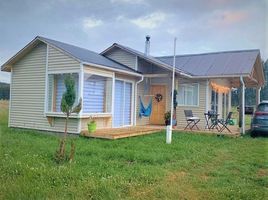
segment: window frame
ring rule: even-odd
[[[52,111],[47,110],[49,109],[49,77],[50,75],[57,76],[55,75],[73,74],[77,74],[78,78],[77,84],[76,98],[78,98],[79,99],[81,95],[80,94],[80,89],[79,91],[80,85],[80,81],[81,77],[80,77],[81,75],[79,70],[72,70],[74,71],[69,70],[67,71],[56,71],[48,72],[47,75],[45,92],[46,96],[45,94],[45,116],[60,117],[64,117],[65,115],[64,113],[60,111],[61,112],[53,111],[53,107],[52,110]],[[52,94],[52,99],[51,101],[52,105],[53,105],[56,99],[54,92]],[[72,118],[77,118],[81,115],[79,114],[74,113],[69,117]],[[53,91],[55,86],[53,83]]]
[[[124,118],[123,121],[123,125],[118,127],[116,125],[115,127],[112,120],[112,127],[115,128],[125,127],[129,127],[133,126],[134,122],[134,117],[133,115],[135,111],[134,109],[135,101],[134,103],[135,99],[135,90],[134,92],[135,86],[134,88],[135,81],[133,80],[131,80],[123,78],[117,78],[115,77],[114,81],[118,80],[119,81],[123,81],[124,83],[124,89],[125,87],[125,81],[126,83],[130,83],[132,84],[131,101],[131,112],[130,110],[131,116],[130,115],[131,119],[131,123],[129,125],[125,125],[124,122]],[[113,90],[115,91],[115,83],[113,86]],[[113,111],[112,115],[114,116],[114,108]],[[113,101],[112,107],[114,107],[114,103]]]
[[[179,100],[178,102],[178,106],[187,107],[199,107],[199,96],[200,90],[199,83],[186,83],[180,84],[179,82],[178,86],[178,90],[177,99],[179,94],[179,88],[181,87],[185,87],[183,88],[191,86],[195,87],[196,85],[197,87],[197,104],[185,104],[185,100],[183,104],[180,104]],[[184,88],[183,98],[185,99],[185,90]],[[194,89],[192,91],[194,94]],[[193,101],[194,103],[194,99],[192,99]]]
[[[86,74],[87,74],[93,75],[100,76],[107,78],[111,78],[112,82],[112,90],[111,92],[112,96],[111,103],[111,107],[110,112],[85,112],[83,106],[82,107],[82,117],[86,117],[99,116],[108,117],[112,116],[113,109],[114,87],[114,83],[113,85],[114,80],[114,76],[113,74],[109,74],[93,71],[92,72],[84,71],[83,76],[84,76],[83,78],[83,88],[84,86],[85,82],[85,78],[84,80]],[[84,99],[84,87],[83,89],[82,87],[83,93],[83,97],[81,98],[83,98],[82,102]]]

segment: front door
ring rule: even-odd
[[[164,116],[166,108],[166,86],[162,85],[151,85],[151,95],[153,95],[152,104],[152,112],[150,118],[150,124],[155,125],[164,125],[165,123]],[[158,98],[154,98],[157,96],[158,96]],[[162,96],[162,100],[161,98]]]

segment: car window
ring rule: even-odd
[[[268,104],[260,104],[257,109],[257,111],[264,112],[268,112]]]

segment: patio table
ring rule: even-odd
[[[218,132],[220,130],[220,126],[218,120],[218,116],[220,115],[214,112],[206,112],[208,113],[204,113],[206,123],[205,128],[206,129],[210,130],[216,128]]]

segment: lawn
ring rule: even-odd
[[[213,135],[191,134],[176,132],[173,136],[173,141],[171,145],[165,144],[165,134],[162,132],[150,135],[112,141],[75,137],[76,149],[75,162],[59,165],[54,162],[53,155],[58,143],[58,136],[38,131],[7,128],[7,104],[2,102],[0,106],[0,139],[1,143],[0,150],[0,199],[264,199],[268,194],[268,138],[259,138],[253,139],[248,136],[236,138],[218,137]]]

